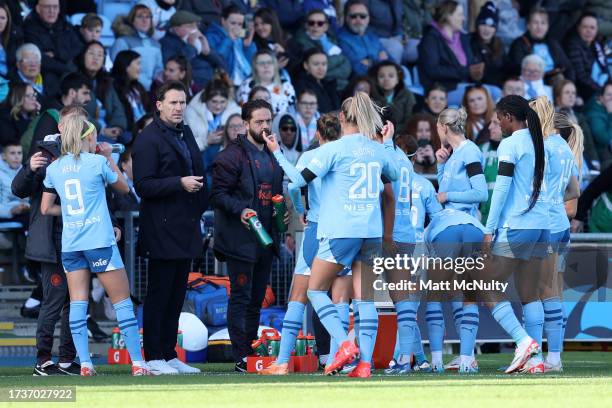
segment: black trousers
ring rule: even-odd
[[[149,260],[148,271],[147,293],[143,308],[143,331],[144,353],[146,361],[157,360],[171,360],[177,357],[175,350],[177,339],[178,323],[185,296],[191,259],[178,259],[176,260]]]
[[[247,262],[231,258],[227,258],[227,267],[230,279],[231,291],[228,307],[228,330],[232,346],[233,355],[236,362],[251,354],[251,342],[256,339],[259,325],[261,306],[265,296],[266,288],[270,278],[273,254],[270,250],[262,250],[255,263]]]
[[[69,363],[75,360],[76,354],[69,325],[69,297],[66,276],[61,264],[47,263],[41,263],[41,276],[43,295],[41,306],[37,323],[36,342],[37,352],[37,363],[41,364],[51,359],[51,353],[53,345],[53,339],[56,323],[61,319],[59,355],[59,362],[64,363]]]

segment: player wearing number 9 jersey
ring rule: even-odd
[[[323,145],[301,174],[284,158],[274,137],[266,137],[268,145],[292,182],[301,187],[318,177],[321,179],[321,203],[317,236],[320,240],[319,250],[311,268],[308,296],[321,321],[332,337],[337,338],[341,345],[331,364],[326,367],[325,374],[332,374],[360,354],[360,362],[350,376],[369,377],[373,350],[378,326],[378,316],[373,300],[373,275],[372,271],[361,273],[362,263],[380,255],[382,226],[380,195],[383,188],[382,175],[391,181],[397,180],[399,169],[391,154],[394,149],[391,139],[393,135],[393,125],[389,122],[383,127],[379,109],[364,92],[358,92],[343,102],[339,116],[343,136],[339,140]],[[360,350],[349,340],[336,310],[327,292],[338,271],[351,264],[353,273],[354,293],[360,318],[359,333]],[[382,129],[384,144],[377,142],[377,132]]]
[[[107,143],[102,149],[105,157],[90,153],[95,151],[97,138],[95,127],[80,116],[72,115],[63,118],[58,127],[61,133],[61,156],[47,167],[40,212],[44,215],[62,216],[63,223],[62,242],[62,262],[67,276],[70,298],[69,322],[73,339],[81,365],[81,376],[95,375],[88,348],[87,315],[89,292],[90,272],[96,273],[110,297],[117,315],[118,322],[133,364],[132,375],[149,375],[149,370],[141,355],[138,327],[129,293],[127,277],[116,243],[105,196],[105,184],[109,184],[117,191],[124,194],[130,192],[126,181],[110,157],[111,149]],[[58,195],[62,206],[55,204]]]

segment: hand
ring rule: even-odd
[[[254,28],[254,22],[250,21],[248,24],[246,31],[246,35],[243,41],[243,43],[245,47],[249,47],[252,43],[255,31]]]
[[[107,137],[115,140],[120,134],[121,133],[121,129],[117,127],[113,127],[109,128],[103,128],[100,133],[105,136]]]
[[[29,211],[30,210],[30,206],[24,202],[13,207],[10,211],[12,215],[17,215],[25,213]]]
[[[288,65],[289,59],[288,57],[284,56],[278,59],[278,61],[279,69],[283,69]]]
[[[255,215],[257,215],[256,211],[249,208],[245,208],[241,213],[241,221],[246,228],[249,229],[251,229],[250,228],[246,215],[251,213],[255,213]]]
[[[121,229],[117,227],[113,227],[113,229],[115,237],[115,242],[119,242],[120,241],[122,236],[121,231]]]
[[[444,147],[442,147],[436,151],[435,155],[438,163],[441,164],[445,163],[448,159],[450,155],[450,153],[448,149]]]
[[[469,66],[469,70],[470,76],[473,80],[477,81],[481,80],[484,74],[484,70],[485,66],[483,61],[479,63],[475,64]]]
[[[194,193],[199,191],[203,186],[203,176],[187,176],[181,178],[181,184],[184,190],[190,193]]]
[[[394,126],[392,122],[388,121],[386,123],[381,130],[381,133],[383,137],[383,141],[391,140],[393,139],[394,131]]]
[[[571,223],[571,232],[574,233],[579,233],[584,231],[584,222],[581,221],[576,219],[572,219],[570,225]]]
[[[307,212],[303,212],[305,213],[300,217],[300,220],[302,224],[304,227],[307,226],[308,223],[307,218]]]
[[[199,38],[202,46],[202,51],[200,52],[204,55],[206,55],[210,54],[210,46],[206,37],[198,30],[198,34],[199,32],[200,34]]]
[[[445,204],[443,203],[447,202],[447,193],[445,192],[440,192],[437,194],[437,198],[440,204]]]
[[[277,138],[275,134],[268,134],[268,132],[263,132],[262,134],[268,148],[271,152],[274,152],[280,149],[280,146],[278,142]]]
[[[98,144],[97,153],[107,158],[110,158],[112,153],[112,147],[109,143],[103,142]]]
[[[42,152],[37,152],[30,158],[29,165],[30,169],[34,172],[48,164],[48,159],[44,156]]]
[[[275,43],[273,46],[275,53],[284,53],[285,51],[284,46],[283,48],[281,44]]]
[[[213,145],[220,144],[222,140],[223,136],[223,131],[221,130],[217,130],[215,131],[209,132],[207,136],[207,141],[208,145]]]

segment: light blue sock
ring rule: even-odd
[[[463,303],[460,301],[452,301],[451,303],[454,321],[455,326],[458,337],[460,337],[461,333],[461,324],[463,316]]]
[[[279,353],[276,362],[279,363],[288,363],[291,353],[294,349],[297,336],[302,327],[303,315],[305,307],[303,303],[295,301],[290,301],[283,322],[281,333],[281,341],[279,349]]]
[[[543,329],[544,321],[544,309],[541,301],[539,300],[523,305],[524,322],[525,330],[529,336],[536,340],[539,345],[542,346]]]
[[[415,328],[415,333],[413,339],[412,349],[417,363],[420,364],[427,360],[423,347],[423,343],[419,326],[418,327],[418,323]]]
[[[426,318],[428,329],[430,348],[432,352],[442,352],[445,327],[441,302],[428,302],[426,309]]]
[[[400,356],[400,350],[399,329],[399,325],[396,334],[396,338],[394,350],[393,355],[393,359],[397,361],[399,361],[398,360]]]
[[[375,345],[378,328],[378,314],[375,305],[373,301],[363,301],[363,300],[359,302],[360,323],[359,332],[360,361],[371,364],[373,352]]]
[[[399,345],[400,353],[405,356],[408,356],[413,353],[412,347],[416,329],[417,328],[416,317],[418,306],[418,302],[415,302],[406,300],[398,303],[395,306],[397,314],[397,320],[399,340]]]
[[[463,316],[461,321],[460,336],[460,354],[463,356],[472,356],[474,350],[479,324],[479,313],[478,306],[474,304],[469,304],[464,306],[463,307]]]
[[[347,303],[338,303],[334,305],[340,317],[344,331],[344,333],[348,333],[350,315],[349,304]],[[333,357],[336,353],[340,345],[334,337],[330,337],[330,350],[329,355],[332,358],[327,361],[333,361]]]
[[[88,301],[70,301],[69,322],[74,345],[81,364],[85,363],[92,364],[92,363],[89,353],[88,340],[87,315]]]
[[[564,344],[565,334],[568,317],[566,308],[564,302],[561,302],[562,311],[563,315],[563,320],[561,333],[560,338],[561,336],[561,352],[562,352],[564,348]]]
[[[307,295],[321,322],[332,338],[336,338],[341,343],[349,339],[343,329],[342,323],[335,306],[332,302],[327,293],[327,291],[322,291],[308,290]]]
[[[548,342],[548,352],[561,352],[563,339],[562,339],[563,313],[560,299],[557,297],[543,300],[543,306],[545,315],[544,324],[544,329],[546,333],[546,337]]]
[[[359,306],[360,300],[354,299],[352,301],[352,305],[354,317],[354,327],[355,337],[359,342],[359,327],[360,323]]]
[[[135,316],[131,299],[128,298],[112,305],[116,313],[116,315],[119,327],[132,362],[143,361],[140,344],[140,340],[138,322]]]
[[[507,301],[504,301],[497,304],[492,310],[492,314],[494,318],[498,323],[513,339],[516,344],[528,336],[528,334],[519,322],[512,308],[511,304]]]

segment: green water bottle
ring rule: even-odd
[[[286,211],[286,207],[285,200],[283,195],[278,194],[274,196],[273,195],[272,200],[275,212],[275,218],[276,226],[279,232],[283,233],[287,231],[287,226],[284,221]]]
[[[265,229],[264,229],[255,212],[248,212],[245,216],[252,232],[253,230],[259,243],[265,248],[270,246],[274,243],[272,239]]]
[[[311,334],[309,332],[306,337],[307,345],[307,347],[309,351],[307,354],[317,355],[317,350],[315,337]]]
[[[179,347],[182,348],[183,344],[183,334],[181,330],[178,330],[177,335],[177,342]]]
[[[297,356],[302,356],[306,355],[307,341],[306,337],[303,334],[301,330],[300,330],[296,339],[295,354]]]
[[[263,357],[268,356],[268,349],[266,344],[264,340],[263,339],[259,339],[255,341],[254,341],[251,346],[255,355]]]
[[[113,349],[119,349],[120,339],[121,335],[120,334],[120,329],[117,327],[116,327],[112,330],[111,347]]]
[[[281,339],[280,336],[276,335],[274,336],[268,337],[267,346],[268,344],[268,352],[269,356],[277,357],[279,353],[280,347],[280,343]]]

